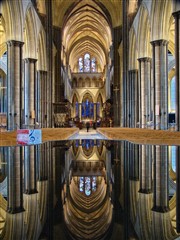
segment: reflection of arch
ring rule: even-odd
[[[94,140],[86,139],[88,140],[82,140],[82,148],[83,152],[86,157],[90,157],[92,155],[94,147]]]

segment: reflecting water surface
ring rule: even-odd
[[[0,239],[59,239],[63,240],[78,239],[106,240],[133,239],[175,239],[179,237],[176,231],[176,155],[177,147],[171,146],[136,145],[128,142],[87,139],[55,142],[48,142],[41,145],[30,146],[0,147]]]

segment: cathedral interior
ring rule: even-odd
[[[77,240],[126,240],[130,239],[149,240],[180,239],[180,141],[180,0],[175,0],[0,0],[0,239],[5,240],[44,240],[48,239]],[[45,140],[40,144],[14,145],[12,141],[5,141],[6,136],[19,130],[38,130],[48,129],[54,137],[50,140]],[[136,142],[132,141],[127,137],[136,131]],[[88,123],[90,128],[89,133],[85,131]],[[152,132],[158,141],[153,141]],[[141,139],[142,133],[148,140]],[[172,141],[165,141],[165,135]],[[119,138],[124,130],[124,136]]]

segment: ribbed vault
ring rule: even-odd
[[[102,237],[106,235],[111,223],[112,219],[112,205],[109,197],[107,185],[103,177],[98,177],[97,185],[97,190],[89,196],[87,196],[83,193],[79,191],[78,182],[77,177],[73,177],[71,182],[70,187],[69,193],[64,206],[64,214],[66,225],[68,229],[72,239],[103,239]]]
[[[67,59],[72,71],[75,72],[77,68],[78,58],[83,57],[84,53],[89,53],[91,56],[96,58],[97,65],[100,72],[103,72],[104,68],[108,62],[108,56],[110,47],[112,43],[111,26],[111,21],[101,8],[94,1],[90,0],[80,1],[66,16],[64,21],[62,42],[66,53]]]

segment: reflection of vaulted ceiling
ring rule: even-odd
[[[77,63],[79,57],[83,56],[87,52],[91,54],[91,56],[96,58],[97,63],[100,70],[102,72],[104,68],[108,61],[108,55],[110,47],[112,43],[111,28],[111,20],[104,12],[94,1],[90,0],[86,0],[84,1],[80,1],[66,16],[64,21],[63,30],[63,38],[62,36],[63,43],[67,56],[68,61],[72,71],[76,71],[75,70]]]
[[[77,179],[76,177],[73,177],[70,186],[70,193],[69,193],[64,206],[64,214],[66,225],[69,230],[72,239],[103,239],[102,237],[106,235],[111,223],[112,219],[112,205],[110,200],[107,186],[105,182],[104,178],[100,177],[100,180],[96,192],[88,196],[79,191]]]

